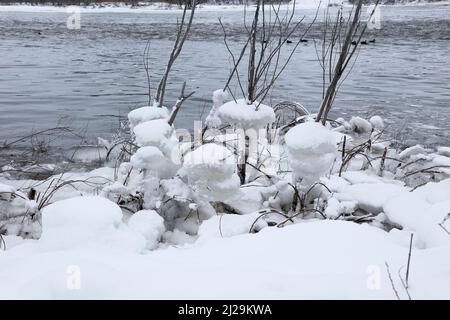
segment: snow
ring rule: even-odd
[[[119,206],[105,198],[97,196],[87,196],[85,197],[77,197],[56,202],[44,208],[42,214],[42,235],[39,241],[43,250],[68,250],[74,248],[87,248],[100,246],[117,250],[133,251],[138,252],[144,248],[144,239],[127,228],[122,222],[122,212]]]
[[[173,130],[171,126],[169,125],[165,119],[158,119],[141,123],[134,127],[133,131],[136,137],[136,141],[138,145],[143,146],[153,146],[158,147],[161,151],[169,153],[172,145],[170,139]]]
[[[255,212],[255,213],[243,215],[226,214],[219,216],[215,216],[205,221],[200,227],[198,233],[199,237],[199,241],[208,241],[209,238],[228,237],[249,233],[252,227],[252,231],[258,231],[268,226],[263,217],[259,218],[262,214]]]
[[[5,200],[9,201],[11,198],[12,194],[16,192],[15,188],[14,188],[11,186],[1,183],[0,184],[0,200]]]
[[[218,116],[218,110],[223,104],[228,97],[228,96],[227,92],[222,90],[223,89],[218,89],[213,92],[213,107],[212,107],[208,116],[205,121],[206,125],[210,128],[215,128],[219,127],[222,123],[222,122]]]
[[[372,130],[372,123],[360,117],[352,117],[349,122],[351,126],[353,131],[359,133],[370,133]]]
[[[223,146],[212,143],[201,145],[201,146],[189,153],[184,157],[183,172],[187,177],[189,183],[199,195],[213,201],[232,199],[237,195],[240,183],[239,178],[236,173],[236,159],[230,150]]]
[[[369,121],[373,128],[377,129],[378,130],[382,130],[384,127],[384,123],[383,119],[379,116],[375,115],[370,118]]]
[[[444,147],[442,146],[437,148],[438,154],[445,156],[450,157],[450,147]]]
[[[160,168],[164,161],[165,163],[165,158],[161,151],[157,148],[152,146],[145,146],[147,147],[142,147],[137,150],[135,154],[132,155],[130,160],[131,164],[137,168],[144,169],[156,169]]]
[[[334,176],[327,179],[323,177],[322,181],[333,193],[334,199],[340,202],[352,202],[356,203],[356,207],[364,210],[370,213],[377,214],[383,211],[383,206],[391,199],[395,197],[409,192],[409,189],[404,186],[401,182],[380,177],[362,172],[346,172],[340,177]],[[333,208],[331,212],[333,216],[336,209]],[[341,208],[338,213],[345,212]],[[337,204],[333,203],[333,206],[342,206]],[[349,203],[346,204],[348,208]]]
[[[160,107],[147,106],[135,109],[128,113],[128,117],[130,124],[131,130],[138,125],[144,122],[160,119],[164,119],[169,117],[169,110],[165,107]]]
[[[298,176],[307,184],[314,183],[322,175],[329,171],[334,160],[335,160],[340,134],[332,131],[326,128],[320,124],[312,121],[310,121],[298,125],[290,129],[285,136],[285,141],[288,151],[290,164]]]
[[[226,103],[219,107],[218,112],[218,116],[223,122],[235,125],[242,128],[251,128],[256,129],[261,128],[275,121],[275,114],[272,108],[266,105],[255,102],[251,105],[247,104],[246,99],[239,99],[236,101],[231,101]]]
[[[414,145],[416,146],[409,147],[403,150],[399,155],[399,159],[402,160],[406,159],[414,155],[423,154],[427,153],[426,152],[424,148],[420,145]]]
[[[441,245],[446,245],[450,243],[450,235],[445,232],[444,228],[450,231],[450,219],[444,220],[450,212],[450,178],[436,183],[431,182],[418,188],[412,192],[404,193],[400,196],[392,199],[384,205],[384,210],[389,220],[416,234],[425,248]]]
[[[386,232],[370,226],[338,221],[323,221],[297,224],[283,228],[266,228],[257,234],[246,234],[223,238],[212,238],[179,248],[174,247],[142,254],[127,252],[120,253],[92,248],[81,251],[74,249],[66,251],[53,250],[42,254],[39,249],[42,245],[40,240],[30,244],[25,243],[0,254],[0,298],[81,299],[231,299],[315,299],[395,299],[385,267],[385,262],[389,263],[395,284],[402,298],[407,299],[396,272],[407,260],[408,248],[394,243]],[[428,298],[449,298],[448,277],[450,266],[447,247],[435,250],[413,250],[413,271],[409,278],[411,296],[415,299]],[[80,287],[75,289],[69,284],[76,283],[77,269],[80,277]],[[433,277],[428,275],[433,269]]]
[[[157,246],[160,239],[165,231],[164,220],[156,211],[152,210],[142,210],[133,214],[128,221],[128,225],[132,230],[141,235],[145,237],[146,241],[146,245],[148,249],[155,249]]]
[[[236,161],[235,157],[229,149],[223,146],[213,143],[209,143],[202,145],[193,151],[188,153],[184,158],[184,166],[211,166],[215,168],[232,168],[236,165]],[[228,171],[228,169],[225,170]]]

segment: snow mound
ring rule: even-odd
[[[159,119],[142,123],[134,127],[133,131],[136,137],[136,141],[138,145],[143,146],[153,146],[158,147],[161,151],[165,152],[169,152],[171,144],[169,139],[172,133],[172,128],[165,119]]]
[[[155,249],[157,246],[160,239],[165,231],[164,220],[156,211],[152,210],[142,210],[133,214],[128,221],[128,225],[131,229],[137,233],[142,235],[146,239],[147,249]]]
[[[370,133],[372,130],[372,123],[360,117],[352,117],[349,122],[351,126],[353,131],[359,133]]]
[[[312,121],[304,123],[298,125],[289,130],[285,136],[285,141],[288,151],[291,166],[299,177],[303,178],[306,183],[313,183],[323,174],[329,170],[336,156],[337,144],[339,140],[340,134],[329,130],[320,124]]]
[[[245,99],[240,99],[236,101],[231,101],[224,104],[218,109],[218,117],[224,122],[244,128],[251,128],[255,129],[264,127],[264,126],[275,121],[275,114],[272,108],[266,105],[255,102],[250,105],[247,104]]]
[[[169,110],[165,107],[160,107],[146,106],[136,109],[132,110],[128,115],[131,130],[132,129],[142,123],[153,120],[169,118]]]
[[[122,212],[119,206],[105,198],[97,196],[87,196],[85,197],[77,197],[65,200],[58,201],[44,208],[42,212],[42,232],[41,241],[45,248],[50,249],[71,249],[77,247],[99,245],[103,247],[108,247],[112,249],[122,249],[140,252],[144,248],[145,242],[142,237],[133,233],[122,222]]]
[[[450,244],[450,236],[445,230],[450,231],[450,178],[436,183],[431,182],[411,192],[406,193],[394,198],[384,205],[384,210],[389,220],[400,225],[405,229],[409,230],[416,233],[422,243],[423,247],[429,247],[446,244]]]
[[[147,147],[142,147],[137,150],[135,154],[132,155],[130,160],[131,164],[137,168],[144,169],[157,169],[166,159],[162,153],[158,148],[151,146],[145,146]]]

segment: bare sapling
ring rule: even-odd
[[[350,12],[348,19],[344,18],[344,10],[342,7],[338,9],[336,16],[332,19],[327,8],[325,18],[321,53],[319,53],[316,45],[316,51],[322,72],[323,98],[316,121],[325,124],[335,99],[337,92],[351,70],[350,62],[355,61],[361,40],[365,33],[369,22],[371,20],[379,2],[377,1],[371,13],[367,22],[362,21],[361,16],[364,0],[358,0]]]
[[[157,89],[154,101],[154,105],[157,107],[162,107],[164,103],[165,94],[167,82],[170,72],[174,64],[182,50],[184,44],[189,34],[192,25],[195,12],[197,5],[197,0],[186,0],[183,11],[181,19],[177,24],[177,32],[176,37],[173,48],[170,54],[165,70],[157,88]]]

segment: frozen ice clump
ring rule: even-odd
[[[132,230],[141,235],[146,239],[147,247],[149,249],[154,249],[157,247],[158,243],[162,236],[165,231],[164,220],[156,211],[152,210],[141,210],[132,215],[128,221],[128,225]]]
[[[153,120],[162,119],[168,118],[169,112],[166,107],[158,107],[147,106],[132,110],[128,115],[131,130],[132,129],[142,123]]]
[[[218,201],[228,199],[236,194],[240,184],[239,179],[236,173],[236,159],[232,152],[227,148],[217,144],[209,143],[199,147],[185,156],[183,166],[183,170],[188,178],[189,184],[193,186],[198,193],[212,201]]]
[[[400,225],[406,230],[416,233],[422,243],[423,247],[430,247],[450,243],[450,238],[447,232],[450,231],[450,178],[436,183],[431,182],[411,192],[404,193],[399,196],[392,199],[384,205],[384,211],[390,221]]]
[[[376,116],[372,116],[369,120],[370,123],[375,129],[380,130],[384,128],[384,123],[383,119],[379,116],[375,115]]]
[[[218,117],[224,122],[244,128],[251,128],[255,129],[264,127],[266,125],[275,121],[275,114],[272,108],[266,105],[255,102],[251,105],[247,104],[245,99],[240,99],[236,101],[231,101],[224,104],[218,109]]]
[[[444,147],[442,146],[437,148],[438,154],[448,157],[450,157],[450,147]]]
[[[172,133],[172,128],[165,119],[159,119],[142,123],[134,127],[133,131],[136,137],[136,141],[139,146],[153,146],[158,147],[161,151],[166,152],[170,152],[170,148],[172,144],[170,140]]]
[[[285,141],[287,148],[291,167],[295,172],[306,184],[315,182],[324,174],[329,171],[332,164],[335,158],[340,134],[331,131],[318,123],[310,121],[296,126],[289,130],[285,136]]]
[[[167,160],[159,149],[153,146],[145,146],[147,147],[142,147],[138,149],[134,155],[132,155],[130,161],[133,166],[140,169],[157,169],[163,165]]]
[[[372,130],[372,123],[360,117],[352,117],[349,122],[351,126],[353,131],[359,133],[370,133]]]

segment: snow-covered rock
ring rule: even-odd
[[[275,114],[272,108],[266,105],[256,102],[250,105],[246,103],[246,99],[240,99],[236,101],[231,101],[224,104],[218,109],[218,116],[223,122],[232,124],[245,129],[249,128],[256,129],[261,128],[275,121]]]
[[[162,236],[165,231],[164,220],[156,211],[152,210],[142,210],[133,214],[128,221],[128,225],[131,229],[137,233],[142,235],[146,239],[147,249],[154,249],[157,247],[158,243]]]
[[[291,167],[296,173],[306,184],[310,184],[316,181],[324,174],[330,170],[332,164],[335,159],[337,150],[337,144],[340,139],[340,134],[330,130],[318,123],[311,121],[296,126],[289,130],[285,136],[285,141],[287,148]]]
[[[161,119],[165,119],[169,117],[169,112],[167,108],[163,107],[146,106],[144,107],[138,108],[131,111],[128,115],[129,122],[131,130],[138,125],[145,122],[153,120]]]

